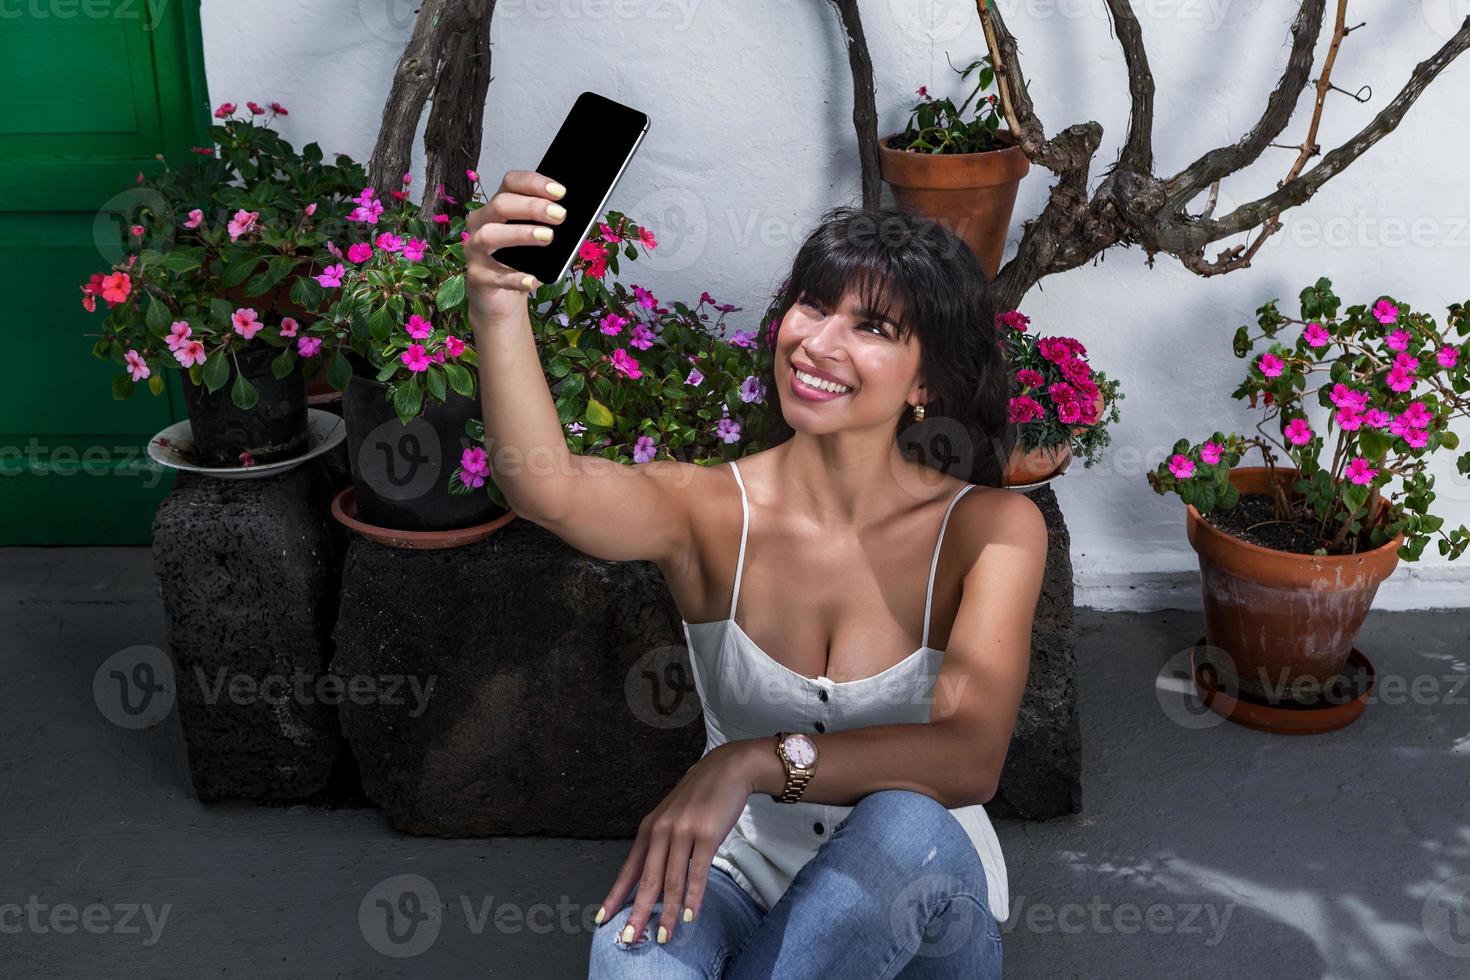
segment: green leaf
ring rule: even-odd
[[[130,398],[133,394],[134,386],[130,374],[125,373],[120,375],[114,376],[112,383],[112,394],[114,399],[123,400]]]
[[[329,363],[327,377],[329,384],[339,392],[345,390],[351,378],[352,371],[351,366],[344,354],[339,349]]]
[[[283,378],[290,374],[294,366],[294,360],[289,347],[282,350],[280,354],[271,361],[271,368],[273,377],[278,380]]]
[[[565,311],[570,319],[577,317],[585,307],[585,301],[581,291],[573,287],[567,294],[565,300]]]
[[[237,373],[230,393],[232,403],[239,408],[246,410],[253,408],[258,400],[258,390],[240,374]]]
[[[596,426],[605,427],[612,425],[614,417],[610,410],[602,403],[595,398],[589,398],[586,414],[588,422]]]
[[[437,368],[432,366],[425,372],[426,384],[429,395],[439,402],[443,402],[447,393],[444,373]]]
[[[250,256],[235,264],[226,266],[221,278],[222,284],[228,288],[234,287],[239,285],[252,275],[260,261],[260,256]]]
[[[369,324],[372,335],[379,343],[387,343],[392,329],[392,313],[386,304],[372,311],[369,318]]]
[[[391,359],[384,364],[377,374],[376,379],[381,382],[386,381],[397,372],[400,362],[396,360]]]
[[[146,316],[146,324],[149,330],[156,336],[162,336],[168,332],[172,320],[170,312],[163,302],[150,295]]]
[[[468,370],[459,364],[446,361],[443,368],[449,384],[452,389],[461,395],[468,397],[474,397],[474,378]]]
[[[309,277],[299,277],[293,281],[289,295],[294,303],[308,310],[315,310],[322,300],[325,294],[324,290],[319,284]]]
[[[422,403],[422,389],[418,378],[414,377],[392,389],[391,398],[396,412],[405,423],[418,414]]]
[[[228,379],[230,372],[229,362],[226,354],[222,351],[217,351],[208,357],[202,371],[202,380],[209,392],[213,393],[219,390]]]
[[[466,293],[466,285],[465,276],[461,273],[450,278],[441,285],[436,296],[436,305],[440,311],[450,311],[456,309],[464,302]]]
[[[165,383],[163,375],[159,372],[155,371],[148,379],[148,386],[151,393],[156,396],[162,395],[165,388]]]

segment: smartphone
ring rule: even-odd
[[[547,245],[502,247],[493,253],[494,259],[520,272],[529,274],[545,285],[564,278],[594,223],[604,215],[607,200],[648,129],[648,116],[639,111],[590,91],[580,94],[535,170],[567,188],[565,196],[557,202],[568,210],[564,221],[552,226],[555,238]],[[545,223],[508,218],[507,224]]]

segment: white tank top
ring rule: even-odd
[[[707,732],[705,753],[732,739],[771,739],[777,731],[833,732],[887,724],[930,722],[933,689],[944,652],[928,646],[933,584],[945,528],[956,501],[975,485],[963,486],[949,502],[934,550],[926,594],[922,646],[878,675],[838,683],[824,676],[811,678],[788,668],[767,654],[734,622],[749,528],[749,502],[737,465],[730,465],[741,492],[743,520],[729,615],[724,619],[683,625]],[[768,912],[798,872],[853,807],[803,802],[786,805],[760,793],[751,795],[740,817],[718,849],[712,863],[726,871]],[[1000,844],[982,804],[950,809],[969,836],[985,868],[991,912],[1002,923],[1009,917],[1008,883]]]

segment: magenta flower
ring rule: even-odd
[[[1399,365],[1395,365],[1387,374],[1387,385],[1396,392],[1410,392],[1415,386],[1418,380],[1412,372]]]
[[[636,380],[643,375],[637,361],[628,354],[625,348],[619,347],[613,353],[611,360],[613,368],[632,380]]]
[[[314,357],[318,352],[321,346],[322,342],[321,338],[306,336],[297,339],[297,350],[299,355],[306,358]]]
[[[1171,473],[1178,479],[1188,479],[1193,476],[1196,465],[1183,454],[1173,454],[1168,463],[1168,467]]]
[[[1394,366],[1402,368],[1406,371],[1411,372],[1416,372],[1419,367],[1419,360],[1416,358],[1406,353],[1399,353],[1395,359]]]
[[[684,381],[685,385],[698,386],[704,379],[704,375],[696,368],[690,370]]]
[[[1284,361],[1275,354],[1267,352],[1259,358],[1257,364],[1263,375],[1269,378],[1279,377],[1283,374],[1285,367]]]
[[[418,339],[428,338],[432,333],[432,323],[416,314],[412,314],[409,319],[405,328],[411,337]]]
[[[657,449],[657,443],[648,435],[641,435],[635,442],[633,450],[633,462],[640,464],[648,462],[655,458]]]
[[[190,210],[188,220],[184,222],[184,227],[191,229],[198,229],[204,220],[204,212],[198,208]]]
[[[754,347],[758,333],[754,330],[747,331],[737,330],[725,340],[730,346],[746,348]]]
[[[403,250],[403,239],[399,236],[393,234],[389,232],[383,232],[377,236],[376,242],[377,248],[383,251],[393,253]]]
[[[1320,323],[1314,322],[1307,325],[1304,333],[1304,337],[1309,347],[1318,348],[1327,345],[1330,341],[1330,335]]]
[[[247,107],[253,116],[264,115],[266,111],[265,108],[252,101],[247,101]]]
[[[226,102],[220,105],[216,110],[214,114],[215,118],[224,119],[230,117],[235,113],[237,106],[233,103]]]
[[[467,178],[473,183],[478,182],[481,178],[475,169],[467,169],[466,174]]]
[[[322,273],[315,277],[316,281],[324,288],[340,287],[345,270],[345,266],[341,264],[335,264],[324,269]]]
[[[1352,431],[1360,429],[1364,419],[1353,407],[1338,408],[1335,418],[1340,429]]]
[[[1030,397],[1024,395],[1011,398],[1008,403],[1008,414],[1010,422],[1023,423],[1045,418],[1045,410],[1041,403]]]
[[[460,479],[465,486],[471,488],[478,488],[483,487],[490,472],[487,455],[482,447],[475,446],[467,448],[462,452],[460,467]]]
[[[1340,408],[1351,408],[1360,412],[1366,408],[1369,398],[1368,393],[1355,390],[1344,384],[1339,382],[1331,389],[1329,396],[1334,405]]]
[[[1423,402],[1416,401],[1410,404],[1401,415],[1411,427],[1422,429],[1427,428],[1433,423],[1433,415],[1427,409]]]
[[[272,111],[278,115],[283,116],[289,115],[288,111],[281,103],[272,101],[269,105]]]
[[[1388,325],[1396,322],[1399,315],[1399,308],[1386,299],[1382,299],[1375,306],[1372,312],[1376,319],[1382,324]]]
[[[1293,445],[1304,445],[1312,440],[1314,434],[1306,420],[1302,418],[1296,418],[1287,424],[1284,430],[1284,434]]]
[[[654,233],[649,228],[640,228],[638,236],[641,244],[648,250],[655,250],[658,244]]]
[[[1437,361],[1440,367],[1446,369],[1450,369],[1456,366],[1458,358],[1458,349],[1452,346],[1446,346],[1440,348],[1436,355]]]
[[[1359,456],[1348,463],[1344,473],[1352,483],[1362,485],[1371,484],[1377,471],[1371,467],[1365,457]]]
[[[305,210],[305,215],[308,217],[314,216],[318,208],[317,203],[313,202],[308,205]]]
[[[1364,424],[1376,429],[1382,429],[1388,426],[1392,420],[1392,416],[1387,412],[1380,408],[1374,407],[1367,410],[1363,417]]]
[[[365,242],[353,244],[348,250],[347,257],[352,263],[361,264],[369,260],[373,254],[373,249],[371,244]]]
[[[288,316],[283,318],[280,328],[280,336],[284,338],[292,338],[296,336],[299,330],[299,324],[297,320]]]
[[[449,224],[451,220],[450,216],[447,214],[440,213],[434,215],[433,218],[434,223],[441,226],[445,226]]]
[[[1016,310],[1012,310],[995,315],[995,324],[996,328],[1006,327],[1019,332],[1026,332],[1030,319]]]
[[[605,223],[599,222],[599,229],[602,236],[608,243],[618,243],[622,242],[622,238],[609,226]]]
[[[129,349],[125,356],[126,365],[134,383],[146,379],[150,376],[150,370],[144,358],[134,349]]]
[[[1026,368],[1016,371],[1016,380],[1025,388],[1034,388],[1043,384],[1045,380],[1043,375],[1040,372],[1033,369]]]
[[[232,316],[232,324],[235,331],[247,340],[251,340],[259,330],[265,326],[264,322],[260,320],[257,311],[252,308],[241,308],[236,310]]]
[[[619,334],[629,321],[626,318],[610,312],[600,319],[600,325],[601,332],[606,335],[615,335]]]
[[[1392,332],[1385,339],[1385,344],[1391,349],[1397,351],[1406,351],[1413,336],[1406,330],[1400,329]]]
[[[1214,465],[1219,463],[1222,456],[1224,447],[1217,443],[1211,441],[1205,443],[1200,450],[1200,454],[1202,461],[1208,464]]]
[[[403,255],[407,260],[415,262],[422,261],[424,258],[428,243],[424,240],[409,238],[403,245]]]
[[[645,323],[635,322],[630,332],[628,342],[630,346],[646,350],[654,344],[655,334]]]
[[[413,372],[422,372],[427,370],[431,362],[423,345],[419,344],[410,344],[401,356],[401,361]]]

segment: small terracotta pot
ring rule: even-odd
[[[891,186],[895,201],[903,208],[918,211],[940,222],[968,244],[991,281],[999,270],[1020,181],[1030,169],[1030,162],[1007,130],[998,130],[996,136],[1008,144],[1006,148],[978,153],[956,154],[934,154],[893,149],[888,143],[897,133],[879,140],[880,175]]]
[[[1291,685],[1300,678],[1309,689],[1318,690],[1343,670],[1379,585],[1396,569],[1403,533],[1378,548],[1354,555],[1328,556],[1304,555],[1260,547],[1223,532],[1206,521],[1193,505],[1187,507],[1187,537],[1198,555],[1201,574],[1206,642],[1230,655],[1240,690],[1271,702],[1291,695]],[[1241,493],[1271,493],[1267,467],[1238,467],[1230,471],[1229,480]],[[1276,466],[1277,484],[1286,489],[1299,478],[1296,470]]]
[[[1002,482],[1006,486],[1036,483],[1056,473],[1070,456],[1070,446],[1066,442],[1058,445],[1027,450],[1019,445],[1013,448],[1005,469]]]

